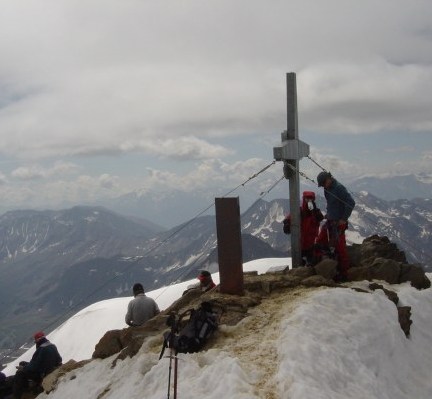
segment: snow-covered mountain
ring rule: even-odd
[[[287,292],[275,293],[266,298],[248,313],[248,317],[234,326],[222,325],[215,341],[209,349],[195,354],[179,354],[178,397],[192,399],[201,398],[218,399],[222,397],[237,399],[271,398],[290,399],[357,399],[361,398],[382,399],[429,399],[432,394],[430,371],[432,367],[432,353],[429,349],[432,336],[432,288],[419,291],[407,284],[386,286],[397,293],[402,304],[412,307],[412,324],[409,339],[405,335],[398,323],[396,307],[380,290],[367,294],[346,288],[316,289],[304,289],[291,296]],[[158,398],[167,396],[169,357],[158,360],[160,347],[155,344],[155,338],[149,338],[134,357],[113,363],[113,357],[95,360],[61,378],[56,390],[48,394],[41,394],[39,398],[83,399]],[[97,303],[80,312],[50,334],[49,338],[58,346],[65,360],[88,358],[105,329],[124,328],[123,318],[125,308],[130,298],[120,298]],[[180,295],[187,282],[147,294],[154,297],[163,310]],[[245,270],[264,270],[274,265],[274,259],[246,264]],[[8,375],[14,372],[14,362],[5,370]],[[364,283],[349,283],[359,288],[368,289]],[[34,348],[21,358],[28,359]]]
[[[122,214],[150,219],[163,226],[170,228],[183,222],[188,217],[192,218],[197,210],[206,208],[213,201],[215,196],[222,196],[229,188],[215,188],[215,192],[209,193],[208,191],[198,190],[187,192],[180,189],[169,191],[150,191],[143,189],[137,189],[131,192],[112,199],[107,199],[99,204]],[[404,175],[380,175],[362,176],[349,181],[343,181],[347,188],[354,192],[366,191],[377,197],[388,201],[401,199],[432,198],[432,175],[424,173]],[[259,191],[247,185],[244,190],[235,192],[240,198],[243,209],[249,208],[257,198]],[[287,187],[281,184],[272,191],[271,198],[282,198],[287,191]],[[315,185],[311,186],[308,181],[301,180],[301,190],[318,190]],[[270,183],[259,182],[263,188]]]
[[[112,199],[107,199],[100,204],[124,215],[130,215],[134,217],[141,217],[155,221],[155,223],[171,228],[185,222],[189,218],[194,217],[198,210],[205,209],[213,202],[215,197],[224,195],[230,188],[219,187],[213,192],[199,190],[195,190],[191,192],[185,191],[179,189],[165,192],[150,192],[138,189],[134,191]],[[255,200],[257,195],[256,191],[246,189],[236,193],[240,198],[241,203],[244,208],[249,207]],[[215,213],[211,209],[207,214]]]
[[[124,252],[131,254],[138,252],[143,241],[153,236],[163,229],[150,222],[142,221],[134,221],[103,208],[85,207],[75,207],[70,209],[58,211],[38,211],[28,210],[7,212],[0,217],[0,263],[21,261],[31,257],[33,263],[35,255],[45,256],[53,260],[60,257],[63,264],[75,263],[99,256],[108,257]]]
[[[356,192],[363,191],[367,191],[380,198],[387,200],[409,199],[420,198],[427,198],[432,199],[432,175],[426,174],[408,174],[410,175],[386,176],[364,176],[353,181],[350,185],[350,189]]]
[[[0,319],[1,323],[0,336],[0,349],[26,337],[36,323],[43,319],[46,324],[53,314],[48,306],[50,294],[55,291],[64,274],[72,265],[97,258],[107,258],[124,253],[132,256],[142,252],[143,243],[160,231],[154,224],[140,220],[134,221],[102,208],[84,207],[77,207],[66,210],[58,211],[18,211],[8,212],[0,217],[0,304]],[[71,279],[67,284],[72,290],[77,286]]]
[[[350,227],[346,234],[348,243],[360,243],[365,238],[374,234],[387,236],[401,248],[412,262],[418,262],[424,265],[431,264],[432,256],[432,200],[424,199],[389,201],[382,200],[366,192],[360,192],[354,196],[356,205],[349,221]],[[269,202],[261,200],[257,201],[243,216],[243,231],[253,235],[268,243],[273,247],[283,251],[289,251],[290,243],[289,238],[280,233],[282,229],[281,222],[289,210],[289,201],[277,199]],[[318,206],[325,212],[325,202],[323,198],[318,196],[317,201]]]

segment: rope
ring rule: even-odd
[[[241,187],[244,187],[247,183],[255,178],[268,169],[276,163],[276,161],[273,161],[267,165],[259,171],[258,172],[254,174],[242,183],[237,186],[225,194],[222,198],[226,197],[236,190]],[[214,205],[214,204],[215,203],[211,204]]]
[[[310,160],[323,171],[325,172],[329,172],[323,167],[315,160],[309,155],[306,157]]]
[[[285,176],[282,176],[281,178],[276,181],[276,182],[272,184],[268,190],[263,191],[260,193],[260,197],[263,198],[273,190],[279,183],[285,179]]]
[[[299,170],[294,166],[289,163],[285,163],[285,165],[292,169],[294,172],[298,172],[301,177],[302,175],[302,177],[316,185],[317,183],[313,179],[309,177],[303,172]]]

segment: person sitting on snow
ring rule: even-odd
[[[133,287],[133,291],[134,299],[129,302],[127,312],[125,318],[126,324],[132,327],[141,326],[148,320],[160,313],[159,307],[155,301],[151,298],[147,297],[144,293],[144,289],[142,284],[136,283]]]
[[[317,208],[315,201],[315,193],[311,191],[303,191],[302,205],[300,208],[300,217],[301,223],[300,230],[301,254],[303,261],[303,265],[311,266],[315,263],[314,248],[315,240],[318,234],[320,222],[325,218],[319,208]],[[283,221],[283,230],[285,234],[291,234],[291,214],[288,214]]]
[[[41,331],[34,334],[34,341],[36,345],[36,350],[31,359],[30,362],[20,362],[20,365],[16,368],[18,369],[13,379],[13,399],[20,399],[25,389],[29,388],[29,380],[33,381],[35,384],[39,385],[45,376],[49,374],[56,368],[62,364],[62,358],[59,353],[56,346],[47,339],[42,331]]]

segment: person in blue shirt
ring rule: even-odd
[[[338,274],[337,279],[343,281],[347,279],[347,274],[350,264],[346,246],[345,230],[348,228],[348,220],[355,205],[355,202],[348,190],[340,183],[328,172],[322,171],[317,177],[318,186],[324,188],[324,193],[327,203],[327,213],[325,217],[327,219],[325,223],[322,227],[315,243],[321,247],[327,247],[330,251],[334,251],[334,254],[338,262]]]

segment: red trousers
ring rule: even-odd
[[[339,272],[342,276],[346,277],[350,264],[346,246],[345,231],[347,227],[346,225],[338,225],[338,221],[327,221],[320,229],[316,242],[317,246],[325,251],[329,251],[331,255],[333,252],[338,263]]]

